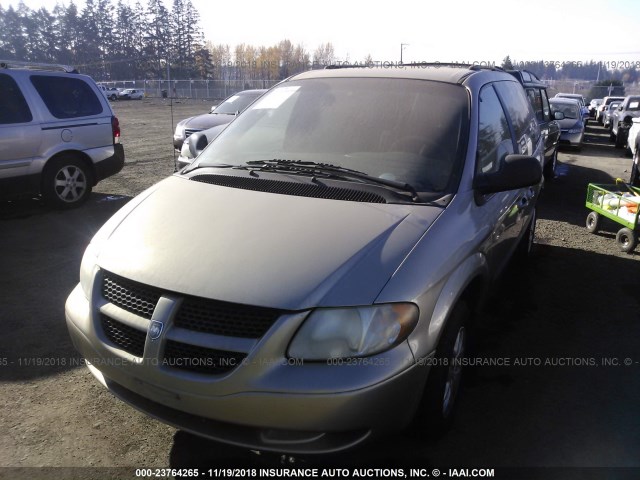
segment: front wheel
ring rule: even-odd
[[[86,164],[80,159],[70,156],[63,156],[49,162],[44,169],[42,180],[42,194],[45,200],[55,208],[64,209],[76,207],[86,201],[92,189],[91,176],[90,172]]]
[[[419,409],[413,424],[413,432],[424,438],[434,439],[444,434],[451,424],[462,381],[462,369],[467,351],[468,335],[466,327],[470,313],[469,307],[462,300],[453,310],[447,322],[431,362],[431,367]]]
[[[599,230],[601,217],[600,216],[597,212],[592,211],[588,215],[586,221],[586,226],[587,230],[591,233],[595,233]]]
[[[630,229],[625,227],[618,231],[616,237],[616,241],[620,247],[621,251],[628,253],[632,252],[635,248],[638,240],[635,232]]]

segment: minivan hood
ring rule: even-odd
[[[122,219],[112,222],[116,226],[100,246],[97,262],[101,268],[129,279],[171,291],[238,303],[294,310],[320,306],[370,305],[418,240],[442,211],[442,207],[418,205],[376,204],[291,196],[231,188],[197,182],[176,175],[164,180]]]

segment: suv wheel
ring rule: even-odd
[[[452,422],[454,410],[461,384],[463,363],[467,349],[467,329],[465,328],[470,312],[465,302],[461,301],[454,309],[446,325],[437,347],[419,409],[412,427],[413,432],[423,438],[434,439],[444,434]]]
[[[66,209],[67,208],[72,208],[81,204],[88,198],[92,188],[90,172],[85,163],[79,159],[69,156],[64,156],[51,161],[45,168],[43,176],[42,194],[46,201],[56,208]]]
[[[111,101],[115,101],[117,98],[118,97],[114,94],[113,94],[109,97]]]

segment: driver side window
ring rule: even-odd
[[[513,142],[511,136],[507,119],[499,99],[492,85],[487,85],[480,91],[479,106],[479,124],[477,153],[476,174],[488,173],[497,170],[499,164],[499,160],[510,154],[514,153]]]

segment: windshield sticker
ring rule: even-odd
[[[287,86],[274,90],[269,94],[264,97],[255,104],[254,109],[273,109],[277,108],[281,105],[295,93],[300,87],[298,86]]]

